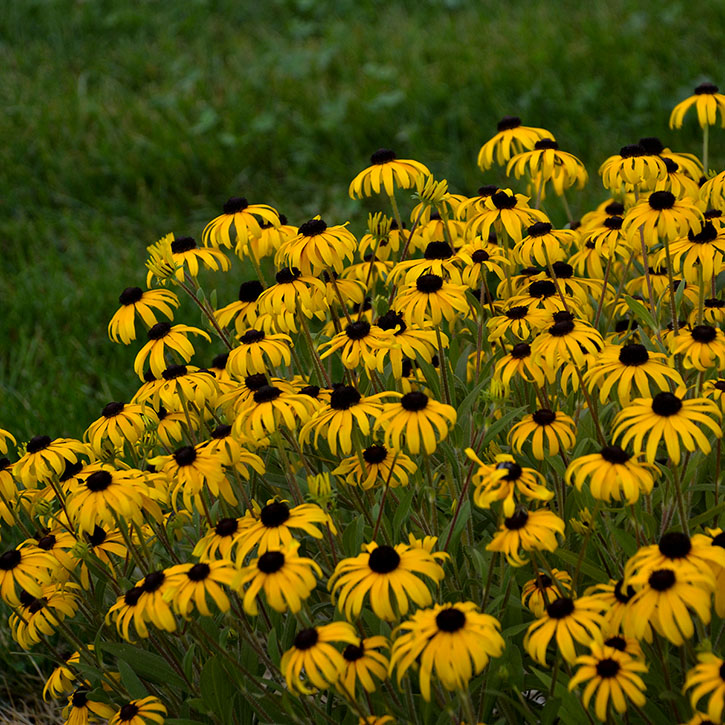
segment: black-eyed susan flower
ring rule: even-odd
[[[581,189],[587,181],[588,175],[582,162],[572,154],[560,150],[557,142],[552,138],[538,139],[534,145],[533,149],[519,153],[510,159],[506,168],[506,174],[510,175],[512,171],[517,179],[526,174],[533,179],[537,179],[541,183],[545,183],[556,178],[559,188],[567,189],[577,183]]]
[[[710,561],[710,567],[715,577],[715,585],[714,604],[717,615],[721,618],[725,618],[725,567],[721,566],[719,562],[714,561]],[[706,537],[712,547],[725,549],[725,532],[719,527],[712,529],[706,529],[708,536]]]
[[[237,300],[215,311],[215,318],[220,326],[225,327],[234,321],[237,332],[241,335],[247,328],[254,327],[260,314],[257,301],[264,291],[263,284],[256,279],[241,283]]]
[[[257,303],[259,310],[273,319],[275,327],[282,331],[298,332],[296,315],[302,314],[309,319],[321,312],[320,303],[326,300],[326,288],[324,282],[316,277],[303,274],[297,267],[280,269],[275,276],[276,283],[270,287],[261,294]]]
[[[487,239],[493,226],[495,231],[499,226],[515,243],[521,242],[523,235],[523,230],[528,228],[536,222],[549,222],[547,216],[539,210],[530,207],[528,203],[530,197],[515,193],[509,189],[502,189],[497,191],[485,200],[484,209],[481,213],[470,218],[467,223],[466,230],[466,236],[480,236]]]
[[[725,171],[723,171],[704,182],[700,189],[700,198],[706,205],[709,211],[717,210],[721,213],[725,210]]]
[[[441,276],[430,273],[425,273],[418,277],[413,285],[401,288],[395,298],[394,303],[396,309],[404,310],[407,317],[415,324],[422,327],[429,322],[436,326],[444,319],[450,321],[462,315],[467,316],[470,305],[466,297],[467,288],[463,285],[455,284],[445,281]]]
[[[544,617],[546,606],[562,596],[571,596],[572,577],[566,572],[553,568],[550,575],[538,570],[535,578],[528,581],[522,589],[521,596],[522,603],[538,618]]]
[[[298,234],[282,244],[275,256],[275,264],[279,266],[285,265],[291,268],[297,268],[305,275],[316,275],[326,270],[332,270],[341,273],[346,262],[352,262],[357,245],[354,235],[343,225],[328,226],[319,215],[299,226]]]
[[[316,408],[312,399],[308,396],[271,385],[265,385],[255,391],[246,401],[235,406],[236,418],[233,427],[234,433],[238,436],[248,437],[258,442],[282,427],[294,431],[310,419]]]
[[[642,396],[652,395],[653,388],[658,391],[667,389],[670,380],[678,387],[685,386],[681,375],[666,364],[666,354],[649,350],[639,343],[628,343],[623,345],[607,345],[591,363],[583,378],[591,392],[599,391],[600,402],[604,403],[609,400],[612,393],[616,391],[616,396],[622,405],[629,405],[634,389]]]
[[[624,256],[630,250],[636,249],[636,245],[622,231],[624,220],[622,216],[607,216],[600,226],[593,226],[588,232],[584,240],[584,246],[593,249],[607,260],[613,259],[617,256]]]
[[[487,322],[489,341],[494,342],[509,333],[519,340],[528,340],[536,334],[550,322],[551,317],[546,310],[539,309],[525,305],[515,305],[509,304],[505,309],[502,315],[491,317]]]
[[[631,700],[636,706],[641,707],[646,703],[645,686],[640,674],[649,670],[644,663],[617,649],[596,640],[590,643],[590,653],[577,657],[574,664],[580,666],[568,684],[569,692],[586,682],[581,701],[587,709],[591,700],[595,696],[595,715],[602,721],[607,720],[610,703],[619,714],[625,713],[627,708],[627,700]]]
[[[353,371],[362,365],[368,370],[376,370],[382,374],[386,349],[393,345],[393,332],[389,330],[384,330],[376,325],[372,325],[363,320],[348,323],[343,331],[334,336],[331,341],[321,344],[318,349],[322,353],[319,358],[324,359],[336,352],[340,352],[343,366]]]
[[[513,566],[522,566],[528,561],[520,555],[520,551],[544,550],[553,552],[558,546],[557,534],[563,536],[565,527],[564,521],[550,511],[543,509],[535,511],[528,511],[519,507],[511,517],[506,517],[490,543],[485,548],[490,551],[502,552]]]
[[[691,705],[694,709],[702,698],[709,695],[707,706],[707,714],[713,723],[721,722],[725,701],[725,661],[710,652],[702,652],[697,655],[698,664],[687,672],[684,688],[684,691],[691,690],[689,694]]]
[[[301,445],[308,443],[314,431],[313,443],[317,447],[320,436],[324,434],[333,455],[337,455],[338,449],[346,455],[352,451],[353,443],[353,424],[365,436],[369,436],[371,431],[370,416],[379,419],[382,407],[379,401],[384,397],[388,397],[391,393],[380,393],[363,397],[355,387],[341,385],[334,388],[330,397],[329,404],[317,411],[303,426],[299,435]]]
[[[46,681],[43,691],[43,699],[47,701],[49,696],[53,699],[59,699],[64,695],[72,691],[77,677],[73,670],[73,666],[78,664],[80,660],[80,653],[76,651],[66,658],[63,664],[56,667]],[[88,648],[92,649],[92,645]]]
[[[421,694],[427,702],[431,697],[431,680],[434,675],[448,691],[465,689],[471,679],[480,673],[488,663],[491,657],[500,657],[506,645],[500,633],[500,623],[492,616],[479,612],[476,604],[472,602],[447,602],[416,613],[395,630],[396,636],[391,650],[390,671],[397,670],[398,683],[415,662],[419,661],[419,677]]]
[[[391,488],[408,485],[409,478],[417,469],[417,465],[407,456],[398,449],[392,449],[380,444],[373,444],[362,451],[362,463],[359,456],[355,454],[346,458],[332,471],[333,475],[343,477],[348,485],[359,486],[364,489],[369,489],[377,485],[389,485]]]
[[[621,624],[624,634],[642,640],[650,625],[659,633],[678,646],[694,635],[695,630],[691,614],[688,609],[693,610],[704,624],[708,624],[710,620],[711,595],[714,589],[715,580],[709,568],[698,571],[693,568],[688,570],[676,569],[672,566],[664,566],[655,570],[646,566],[625,581],[634,588],[636,593],[629,602]]]
[[[703,398],[697,398],[686,400],[670,392],[662,392],[651,398],[638,398],[618,413],[613,422],[615,440],[621,437],[622,446],[626,446],[631,442],[635,450],[644,450],[647,462],[654,463],[660,442],[664,441],[667,453],[676,466],[680,461],[682,445],[688,451],[702,450],[705,454],[711,451],[710,441],[700,427],[707,429],[717,438],[723,436],[720,424],[721,412],[713,401]]]
[[[725,301],[717,298],[706,298],[703,303],[702,316],[702,324],[714,326],[721,326],[725,324]],[[690,315],[688,322],[692,326],[697,325],[700,311],[695,307]]]
[[[716,402],[724,413],[725,411],[725,379],[717,379],[713,380],[705,381],[703,385],[703,396]]]
[[[546,381],[553,382],[556,376],[556,370],[549,367],[544,360],[534,361],[531,351],[531,345],[522,342],[515,345],[511,348],[510,352],[497,361],[494,370],[494,380],[500,381],[505,389],[509,389],[513,378],[519,378],[529,383],[533,382],[540,387],[544,386]]]
[[[549,501],[554,497],[553,492],[546,488],[545,481],[542,475],[534,469],[523,467],[517,463],[514,457],[507,454],[497,454],[493,464],[488,465],[481,461],[472,449],[468,448],[464,453],[479,466],[472,478],[475,488],[473,497],[475,504],[481,508],[490,508],[491,504],[497,501],[503,501],[502,509],[504,516],[513,516],[516,506],[515,494],[528,500]]]
[[[44,434],[32,437],[26,447],[26,452],[13,466],[13,474],[27,488],[36,488],[39,482],[44,482],[52,476],[62,474],[66,467],[67,462],[76,463],[79,455],[89,455],[88,445],[74,439],[66,438],[60,438],[52,439]]]
[[[374,542],[364,546],[364,552],[355,557],[344,559],[338,564],[328,584],[340,610],[351,621],[358,618],[367,597],[375,615],[384,621],[394,621],[408,612],[410,600],[418,606],[430,606],[433,597],[425,582],[426,578],[438,583],[444,576],[444,570],[431,554],[422,547],[414,547],[402,543],[395,546],[378,545]]]
[[[331,518],[323,509],[314,504],[303,504],[291,508],[286,501],[271,499],[261,508],[254,502],[252,511],[247,511],[244,517],[239,521],[240,539],[237,545],[237,563],[241,564],[247,555],[256,547],[259,556],[269,550],[279,550],[290,545],[294,540],[293,533],[297,531],[322,540],[323,534],[319,527],[328,528],[335,535],[336,530]]]
[[[573,483],[580,492],[587,481],[592,495],[596,499],[608,502],[612,500],[623,501],[630,505],[634,504],[641,495],[648,495],[652,490],[655,478],[659,472],[656,466],[638,459],[618,446],[604,446],[598,453],[578,457],[572,461],[567,469],[565,479],[568,484]]]
[[[64,709],[62,714],[65,719],[64,725],[86,725],[108,719],[115,713],[115,708],[103,702],[90,700],[88,697],[89,691],[85,685],[76,689],[68,699],[68,703]]]
[[[687,198],[677,199],[670,191],[655,191],[632,207],[625,215],[622,230],[630,239],[641,232],[646,245],[650,247],[658,242],[673,240],[685,236],[691,231],[698,233],[701,229],[703,218],[702,213],[692,199]]]
[[[139,699],[135,699],[123,705],[109,720],[109,725],[162,725],[165,719],[167,713],[167,709],[159,699],[153,696],[149,696]]]
[[[517,453],[521,453],[524,445],[530,438],[534,457],[538,460],[543,460],[548,456],[557,455],[560,450],[568,450],[573,447],[576,439],[575,426],[573,419],[561,411],[553,411],[549,409],[539,409],[535,413],[527,415],[509,431],[507,439]]]
[[[21,591],[19,597],[20,605],[10,617],[9,622],[13,638],[24,649],[29,649],[45,637],[49,637],[54,634],[59,623],[66,618],[74,618],[78,608],[78,592],[80,587],[72,583],[60,584],[54,584],[43,587],[42,597],[34,597],[25,591]]]
[[[440,403],[419,390],[404,394],[391,392],[386,396],[400,398],[396,402],[384,404],[375,424],[375,430],[383,429],[386,445],[392,448],[400,449],[405,448],[412,453],[416,454],[422,451],[429,455],[433,453],[439,442],[445,439],[450,429],[455,425],[457,418],[456,410],[452,406]]]
[[[54,581],[61,582],[67,580],[77,563],[77,558],[71,553],[77,542],[74,535],[60,526],[56,526],[51,530],[47,530],[36,537],[26,541],[51,554],[57,561],[57,565],[54,575]]]
[[[547,647],[554,637],[558,651],[568,663],[574,663],[577,656],[575,642],[586,645],[598,636],[604,623],[602,612],[604,608],[602,602],[593,597],[586,596],[578,598],[560,596],[546,606],[544,614],[528,627],[524,640],[524,646],[532,658],[540,664],[545,665]]]
[[[461,260],[465,256],[471,259],[463,267],[461,271],[461,282],[473,290],[479,291],[486,282],[486,276],[490,273],[503,280],[510,263],[500,247],[477,237],[460,248]]]
[[[153,431],[161,443],[168,448],[176,448],[184,438],[188,424],[186,415],[183,410],[170,412],[162,406],[158,410],[157,416],[158,422]],[[191,422],[193,430],[199,430],[198,418],[190,412],[189,419]]]
[[[213,405],[222,388],[229,388],[210,371],[189,365],[170,365],[162,372],[160,384],[148,395],[137,396],[139,401],[149,400],[155,406],[162,405],[173,411],[182,410],[186,403],[191,404],[201,411],[206,404]]]
[[[144,365],[148,358],[150,371],[156,376],[161,376],[167,365],[165,354],[170,351],[177,355],[183,362],[188,362],[194,354],[194,348],[188,337],[189,334],[201,336],[210,343],[211,339],[207,333],[201,329],[182,324],[172,325],[167,322],[159,322],[149,329],[147,335],[149,340],[141,349],[134,360],[134,370],[141,380],[144,381]]]
[[[471,259],[467,252],[460,250],[456,253],[447,241],[431,241],[426,245],[422,259],[411,259],[400,262],[394,266],[390,274],[390,281],[396,284],[401,283],[407,286],[415,284],[417,278],[426,273],[434,274],[445,279],[449,279],[455,284],[461,284],[461,273],[460,268],[467,263],[471,263]]]
[[[544,361],[549,368],[557,368],[560,362],[570,361],[581,367],[585,366],[586,355],[596,355],[604,346],[604,342],[598,331],[585,321],[574,317],[572,313],[565,311],[559,311],[553,314],[553,324],[543,330],[536,336],[531,345],[531,352],[534,362],[540,359]]]
[[[387,349],[387,354],[390,361],[394,376],[398,378],[402,377],[402,367],[405,359],[415,360],[421,358],[431,364],[437,349],[437,338],[436,333],[432,328],[406,324],[400,311],[390,310],[378,318],[377,326],[384,330],[391,330],[394,334],[393,345]],[[443,348],[447,347],[449,343],[448,337],[441,332],[440,338]]]
[[[355,307],[364,304],[365,296],[365,289],[364,280],[360,281],[341,276],[336,272],[323,271],[320,277],[324,284],[324,292],[318,288],[314,292],[315,300],[314,304],[316,309],[325,310],[332,305],[339,306]],[[349,272],[350,267],[346,267],[345,272]]]
[[[240,440],[246,444],[247,440],[234,434],[231,425],[221,424],[211,431],[209,440],[202,447],[213,455],[218,455],[224,467],[234,468],[246,478],[250,478],[249,467],[261,475],[265,472],[264,462],[259,456],[243,447]]]
[[[721,94],[717,86],[709,82],[705,82],[696,87],[693,95],[676,105],[671,113],[669,122],[670,128],[682,128],[684,117],[688,110],[694,106],[696,110],[699,124],[702,128],[715,124],[719,112],[722,126],[725,127],[725,95]]]
[[[633,144],[622,147],[619,153],[609,157],[602,164],[599,169],[603,185],[615,194],[643,184],[653,188],[656,182],[666,178],[667,170],[663,159],[657,155],[649,154],[640,144]]]
[[[477,159],[478,166],[483,172],[493,166],[494,161],[501,166],[508,162],[511,157],[523,151],[533,149],[536,142],[542,139],[554,139],[553,135],[547,130],[542,128],[523,126],[520,118],[513,116],[506,116],[497,123],[497,133],[481,147]]]
[[[21,603],[19,598],[22,591],[33,598],[42,598],[43,594],[42,586],[50,583],[53,574],[57,567],[56,559],[49,553],[30,543],[26,543],[22,546],[5,551],[0,557],[0,598],[12,607],[19,607]]]
[[[176,238],[173,233],[166,236],[166,240],[170,241],[171,259],[176,268],[175,273],[177,280],[183,281],[186,274],[195,278],[199,275],[200,263],[204,268],[214,271],[229,271],[231,263],[224,253],[219,250],[206,247],[198,247],[196,241],[191,237],[187,236]],[[147,275],[147,286],[149,286],[154,275],[150,269]]]
[[[700,371],[715,370],[720,371],[725,369],[725,334],[718,328],[707,325],[695,325],[694,327],[680,329],[679,333],[670,339],[670,345],[672,353],[682,355],[685,369],[695,369]]]
[[[175,610],[187,620],[195,607],[203,616],[212,616],[208,601],[212,600],[220,611],[225,612],[230,608],[229,599],[222,586],[231,586],[237,571],[229,561],[222,560],[193,564],[181,564],[170,567],[164,571],[168,587],[166,599],[172,603]]]
[[[198,541],[193,550],[192,555],[202,561],[217,559],[233,559],[235,547],[242,539],[245,526],[241,524],[242,519],[238,518],[225,517],[220,519],[214,527],[210,528],[206,535]]]
[[[702,163],[694,154],[678,152],[674,152],[670,149],[665,147],[661,140],[657,137],[645,137],[639,139],[638,143],[645,149],[646,153],[660,156],[666,161],[672,161],[678,165],[687,176],[696,182],[700,181],[704,171]]]
[[[114,566],[109,554],[122,558],[128,557],[128,551],[122,533],[117,529],[105,529],[97,524],[92,533],[85,532],[78,548],[83,554],[87,553],[95,556],[113,572]],[[82,563],[80,577],[82,586],[88,589],[90,580],[89,568],[85,560],[81,559]]]
[[[268,369],[290,364],[291,360],[290,347],[292,343],[291,338],[285,334],[266,334],[263,330],[251,329],[239,337],[239,345],[230,351],[227,367],[232,374],[241,377],[258,373],[265,373]]]
[[[379,650],[389,648],[388,638],[381,636],[374,636],[368,638],[360,639],[358,643],[348,644],[342,654],[345,663],[345,667],[336,684],[336,688],[348,698],[354,699],[358,682],[366,692],[373,692],[376,688],[375,680],[383,681],[387,679],[389,662],[388,657]]]
[[[289,545],[276,549],[268,549],[239,572],[232,584],[233,588],[239,591],[245,611],[251,615],[258,615],[257,597],[260,593],[264,593],[266,601],[271,608],[279,612],[290,611],[294,613],[298,612],[315,587],[318,578],[322,576],[322,571],[313,559],[298,556],[299,543],[293,540]]]
[[[135,319],[137,315],[149,329],[158,322],[156,310],[171,320],[173,319],[173,309],[179,306],[178,298],[173,292],[161,289],[144,291],[137,287],[127,287],[119,297],[119,301],[122,306],[112,317],[108,326],[108,334],[112,341],[127,344],[136,339]]]
[[[537,279],[529,284],[522,292],[511,297],[508,302],[512,309],[519,307],[526,307],[530,310],[542,310],[551,314],[564,310],[564,304],[555,283],[549,279]],[[576,301],[569,298],[562,292],[568,307],[574,306],[579,307]]]
[[[553,229],[551,223],[538,221],[529,226],[526,231],[527,235],[514,248],[513,253],[516,259],[525,265],[537,265],[544,267],[557,261],[562,261],[567,258],[569,248],[578,240],[578,235],[575,231],[568,229]]]
[[[398,159],[394,151],[382,148],[374,152],[370,158],[371,165],[356,175],[349,187],[349,194],[352,199],[367,197],[380,193],[381,189],[389,196],[393,197],[395,188],[409,189],[413,187],[421,177],[430,176],[430,171],[424,164],[410,159]]]
[[[202,235],[202,241],[205,246],[222,247],[232,248],[232,226],[238,252],[245,249],[251,237],[260,237],[262,230],[261,224],[265,222],[276,228],[280,225],[279,215],[272,207],[264,204],[250,204],[245,197],[232,197],[227,200],[223,206],[223,213],[212,220],[205,226]]]
[[[101,455],[107,441],[114,447],[122,447],[124,443],[133,444],[138,441],[145,431],[148,421],[154,424],[157,420],[154,411],[137,404],[125,404],[121,402],[111,402],[106,405],[101,412],[101,417],[89,426],[85,433],[85,437],[96,454]]]

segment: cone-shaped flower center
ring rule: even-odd
[[[521,126],[521,118],[514,116],[504,116],[497,124],[497,129],[499,132],[513,129]]]
[[[529,296],[536,298],[546,298],[555,295],[557,292],[555,284],[549,280],[539,280],[529,285]]]
[[[162,338],[166,336],[171,330],[171,323],[164,321],[157,323],[150,328],[147,333],[148,339],[153,340],[157,340]]]
[[[384,148],[380,148],[373,153],[370,157],[371,164],[376,165],[380,165],[391,162],[396,159],[396,155],[393,150]]]
[[[342,385],[334,388],[330,398],[330,408],[337,410],[347,410],[360,402],[362,396],[354,387]]]
[[[36,453],[48,447],[51,443],[51,438],[45,435],[36,436],[31,438],[27,445],[27,453]]]
[[[279,551],[269,551],[258,558],[257,567],[262,573],[271,574],[280,570],[284,565],[285,561],[285,557],[283,553]]]
[[[124,601],[127,606],[132,607],[136,606],[140,598],[144,592],[141,587],[133,587],[126,592],[124,596]]]
[[[466,618],[464,612],[454,607],[450,607],[440,611],[436,616],[436,625],[440,631],[451,633],[458,631],[465,626]]]
[[[381,463],[386,459],[388,452],[385,446],[376,444],[366,448],[363,452],[363,458],[367,463],[372,465]]]
[[[453,250],[447,242],[443,241],[433,241],[428,244],[424,253],[424,258],[427,260],[441,260],[448,259],[453,256]]]
[[[419,292],[430,294],[437,292],[443,287],[443,278],[434,274],[423,274],[416,281],[416,287]]]
[[[350,323],[346,326],[345,333],[350,340],[360,340],[366,337],[370,332],[371,327],[369,323],[363,320]]]
[[[242,197],[232,197],[227,200],[223,206],[223,212],[226,214],[232,214],[240,212],[247,208],[249,204],[246,198]]]
[[[261,403],[270,402],[278,398],[282,392],[279,388],[269,385],[265,385],[254,392],[253,397],[255,403]]]
[[[319,639],[319,634],[315,628],[311,628],[300,631],[296,636],[293,643],[296,649],[301,650],[307,650],[315,646]]]
[[[623,159],[626,158],[640,157],[645,155],[645,149],[641,145],[637,144],[633,144],[624,146],[620,150],[620,155]]]
[[[708,344],[714,341],[717,335],[717,330],[713,327],[705,325],[697,325],[692,329],[691,334],[692,337],[697,343]]]
[[[215,528],[215,535],[222,537],[226,537],[231,536],[237,532],[239,527],[237,519],[233,518],[224,518],[219,520]]]
[[[670,192],[666,191],[657,191],[650,194],[649,202],[650,207],[654,210],[659,211],[672,208],[674,205],[676,200],[674,195]]]
[[[663,592],[666,591],[674,586],[676,582],[676,578],[674,572],[670,569],[661,569],[653,572],[649,577],[648,582],[652,589],[659,592]]]
[[[547,222],[537,222],[528,227],[527,234],[531,237],[540,237],[545,235],[552,231],[552,226],[551,224]]]
[[[298,268],[294,267],[292,268],[286,268],[281,270],[276,273],[275,277],[277,284],[287,284],[295,282],[301,275],[301,272]]]
[[[611,230],[617,230],[621,229],[623,222],[623,218],[617,215],[615,216],[609,216],[604,220],[603,225],[607,228]]]
[[[659,155],[664,150],[664,146],[660,139],[656,137],[646,137],[639,139],[639,144],[645,151],[649,155]]]
[[[551,139],[540,139],[535,143],[534,148],[536,150],[540,150],[551,149],[555,150],[559,148],[558,144],[555,140]]]
[[[138,706],[132,703],[127,703],[120,709],[119,716],[120,722],[129,722],[134,719],[139,712]]]
[[[328,225],[321,219],[312,219],[302,224],[299,228],[299,234],[304,236],[311,237],[319,235],[326,231]]]
[[[531,355],[531,349],[529,343],[517,343],[512,349],[510,354],[513,359],[523,359]]]
[[[564,597],[560,597],[546,606],[546,610],[549,617],[553,619],[562,619],[570,615],[574,612],[575,606],[573,600],[570,598]]]
[[[613,445],[611,446],[606,446],[600,450],[601,457],[610,464],[616,464],[621,465],[626,463],[632,456],[625,451],[619,446]]]
[[[533,421],[538,425],[546,426],[552,424],[556,419],[556,413],[549,409],[538,409],[533,415]]]
[[[183,253],[191,250],[197,247],[196,241],[192,237],[186,236],[177,239],[171,243],[171,247],[172,253]]]
[[[111,418],[116,416],[124,410],[124,403],[120,402],[110,402],[103,408],[102,413],[103,417],[107,418]]]
[[[647,350],[643,345],[636,343],[628,343],[630,344],[623,345],[619,353],[618,358],[621,363],[626,366],[638,366],[647,363],[649,359],[649,354]]]
[[[664,417],[668,417],[677,414],[682,408],[682,402],[678,397],[671,393],[667,392],[662,392],[655,396],[652,403],[652,409],[655,414]]]
[[[690,552],[692,547],[690,538],[687,534],[680,532],[668,532],[661,537],[658,546],[660,552],[666,557],[670,559],[675,559],[687,557]]]
[[[364,649],[360,646],[349,644],[345,649],[342,654],[344,659],[349,662],[353,662],[361,659],[364,655]]]
[[[501,478],[508,481],[515,481],[519,479],[522,473],[522,469],[520,465],[515,462],[509,461],[499,463],[495,466],[496,470],[504,470],[508,472]]]
[[[269,385],[269,382],[265,374],[261,373],[257,373],[252,375],[246,376],[244,382],[247,388],[253,391],[257,391],[263,387]]]
[[[706,94],[711,95],[718,93],[719,89],[716,85],[710,82],[706,82],[697,86],[694,90],[694,94],[698,95],[702,95]]]
[[[165,580],[165,575],[163,571],[157,571],[147,574],[141,587],[144,593],[152,593],[158,590],[163,584]]]
[[[144,291],[138,287],[126,287],[119,297],[119,303],[125,306],[131,305],[141,300]]]
[[[15,549],[13,549],[3,553],[0,557],[0,570],[5,571],[9,571],[15,568],[21,562],[21,553]]]
[[[530,515],[524,510],[520,509],[511,516],[504,519],[504,525],[507,529],[512,531],[519,530],[525,526]]]
[[[239,301],[246,303],[250,303],[255,302],[264,290],[263,285],[257,280],[250,280],[252,281],[243,282],[240,286],[238,296]]]
[[[183,365],[170,365],[162,372],[162,376],[164,380],[172,380],[183,376],[187,374],[188,370],[187,366]]]
[[[197,453],[193,446],[183,446],[175,451],[173,456],[177,465],[181,467],[192,465],[197,457]]]
[[[620,202],[614,201],[605,206],[605,212],[609,215],[616,215],[618,216],[624,214],[624,205]]]
[[[92,492],[100,492],[106,490],[112,483],[113,479],[111,473],[105,470],[101,470],[93,473],[86,479],[85,484],[88,489]]]
[[[401,399],[401,404],[404,409],[410,412],[416,412],[425,409],[428,404],[428,396],[421,392],[417,391],[413,391],[404,395]]]
[[[231,431],[231,425],[220,425],[211,432],[211,438],[217,440],[223,439],[230,435]]]
[[[614,678],[620,670],[620,665],[617,661],[610,658],[606,658],[599,661],[596,666],[596,671],[599,676],[603,678]]]
[[[267,505],[261,510],[260,517],[261,523],[268,528],[275,528],[280,526],[286,522],[290,517],[290,510],[286,503],[279,501]]]
[[[187,577],[194,582],[200,582],[205,580],[210,575],[210,566],[205,563],[199,563],[191,567],[187,573]]]
[[[265,332],[261,330],[251,329],[244,333],[240,338],[240,342],[244,344],[252,344],[257,343],[265,339]]]
[[[485,250],[480,250],[480,249],[473,252],[471,256],[472,261],[477,264],[481,264],[489,260],[490,256]]]
[[[624,652],[626,649],[626,641],[623,637],[619,636],[613,636],[604,641],[604,645],[612,647],[617,650]]]
[[[497,209],[501,210],[504,209],[511,209],[515,207],[517,203],[517,199],[514,193],[510,195],[503,191],[498,191],[491,196],[492,200]]]
[[[397,569],[401,561],[400,556],[393,547],[385,545],[376,547],[369,555],[368,567],[374,572],[381,574],[387,574]]]

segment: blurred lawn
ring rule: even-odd
[[[230,194],[272,204],[298,224],[318,212],[336,224],[351,218],[356,232],[363,226],[367,210],[347,198],[347,184],[377,147],[386,146],[425,162],[457,192],[472,192],[484,181],[475,164],[476,153],[502,115],[519,114],[527,124],[549,127],[564,148],[582,158],[594,178],[589,190],[573,199],[575,213],[604,198],[595,171],[604,157],[643,135],[659,135],[677,150],[699,151],[699,131],[692,122],[677,137],[667,129],[668,111],[703,79],[725,84],[720,65],[725,4],[610,0],[606,2],[513,0],[385,2],[334,0],[135,2],[26,0],[0,4],[1,187],[0,192],[0,342],[2,349],[0,424],[23,437],[41,433],[78,436],[110,399],[127,399],[138,385],[131,368],[138,343],[126,348],[109,343],[105,330],[122,288],[143,282],[144,247],[169,231],[197,236]],[[722,168],[725,133],[714,131],[710,165]],[[239,274],[220,292],[220,302],[231,298]]]

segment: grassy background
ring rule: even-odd
[[[144,247],[168,231],[196,235],[229,195],[246,195],[251,201],[271,203],[297,224],[319,211],[332,223],[351,219],[359,231],[367,214],[347,197],[347,184],[377,147],[386,146],[425,162],[457,192],[472,192],[485,180],[475,166],[476,153],[502,115],[519,114],[527,124],[549,127],[564,148],[580,156],[595,178],[588,191],[572,200],[576,213],[604,197],[595,172],[603,158],[643,135],[659,135],[679,150],[699,150],[699,131],[693,123],[676,136],[666,126],[670,109],[704,79],[725,83],[719,75],[725,4],[610,0],[606,3],[475,0],[366,1],[268,0],[264,3],[192,0],[183,3],[27,0],[0,5],[0,116],[2,187],[0,191],[0,342],[0,424],[25,438],[38,433],[79,436],[109,399],[127,399],[137,387],[131,365],[139,345],[115,346],[105,334],[121,288],[143,282]],[[711,166],[722,165],[724,132],[713,132]]]

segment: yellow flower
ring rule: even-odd
[[[149,329],[159,321],[154,311],[157,310],[166,316],[169,320],[173,320],[173,309],[179,306],[178,298],[174,293],[166,290],[152,290],[144,291],[137,287],[129,287],[124,290],[118,298],[122,306],[113,316],[108,326],[108,334],[112,341],[127,344],[136,339],[135,320],[136,314],[140,317]]]
[[[487,550],[502,552],[513,566],[522,566],[528,561],[519,554],[521,548],[525,551],[539,550],[554,551],[558,547],[557,534],[563,536],[565,527],[564,521],[548,510],[528,511],[519,507],[512,516],[505,518],[498,532],[486,547]]]
[[[494,164],[494,158],[498,165],[503,165],[515,154],[534,148],[535,143],[542,139],[554,139],[553,135],[545,129],[541,128],[522,126],[520,118],[512,116],[506,116],[498,122],[497,127],[498,133],[482,146],[478,155],[477,162],[480,169],[484,172]]]
[[[275,228],[279,228],[280,222],[278,213],[270,206],[263,204],[249,204],[245,197],[232,197],[227,200],[223,207],[223,213],[212,220],[205,226],[202,235],[202,241],[205,246],[218,247],[223,246],[231,248],[231,230],[233,225],[237,253],[246,252],[246,247],[251,237],[257,237],[261,235],[262,229],[259,219],[270,224]]]
[[[700,700],[709,694],[708,707],[708,717],[714,722],[721,722],[725,700],[725,661],[710,652],[703,652],[698,655],[699,664],[687,672],[684,690],[691,690],[690,695],[691,706],[695,708]]]
[[[725,95],[720,94],[717,86],[709,82],[705,82],[696,87],[693,95],[676,105],[671,113],[669,122],[670,128],[682,128],[684,117],[689,109],[694,106],[698,117],[698,122],[701,127],[715,125],[719,111],[722,126],[725,127]]]
[[[134,370],[141,380],[144,381],[144,364],[148,358],[150,370],[156,377],[161,376],[167,365],[165,354],[170,349],[184,362],[188,362],[194,354],[194,347],[186,335],[191,334],[200,336],[211,342],[209,335],[201,329],[182,324],[172,325],[167,322],[159,322],[149,329],[147,335],[149,340],[141,349],[134,360]]]
[[[392,150],[381,148],[374,152],[370,158],[371,165],[356,175],[349,187],[349,194],[352,199],[367,197],[380,193],[382,187],[388,196],[393,196],[396,187],[406,189],[413,187],[420,179],[430,175],[429,169],[421,163],[413,160],[405,159],[397,159],[396,155]]]

